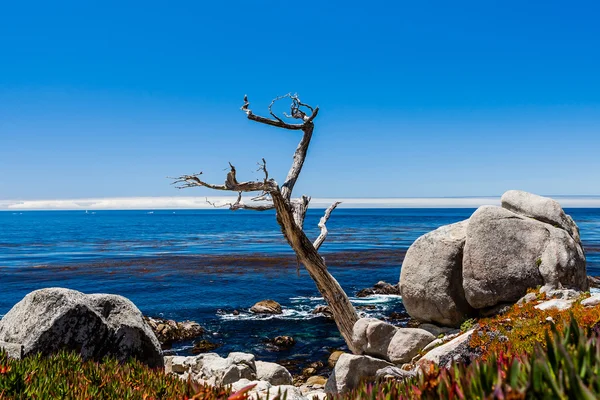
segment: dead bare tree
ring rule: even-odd
[[[323,258],[319,255],[318,250],[325,240],[328,232],[326,226],[331,213],[340,202],[335,202],[325,212],[318,225],[321,230],[320,234],[314,242],[310,241],[303,230],[305,216],[311,198],[305,195],[292,199],[292,193],[303,166],[314,129],[314,121],[320,109],[301,102],[298,96],[290,93],[273,99],[268,108],[271,118],[255,115],[250,108],[247,96],[244,97],[244,104],[241,108],[250,120],[276,127],[291,130],[302,131],[303,135],[294,153],[292,165],[283,184],[279,186],[275,180],[269,177],[266,162],[263,158],[258,168],[264,173],[264,179],[260,181],[237,182],[235,167],[229,162],[230,170],[223,185],[219,185],[207,183],[200,179],[202,173],[179,176],[174,182],[178,188],[184,188],[201,186],[216,190],[239,192],[235,202],[223,204],[233,210],[243,209],[260,211],[275,209],[277,221],[287,241],[296,254],[298,261],[303,264],[330,308],[338,328],[351,351],[357,354],[357,350],[352,341],[352,333],[353,327],[358,318],[356,311],[336,279],[329,273]],[[286,98],[291,100],[291,114],[283,113],[286,118],[300,120],[300,123],[288,123],[274,113],[272,108],[276,102]],[[244,192],[260,192],[258,196],[251,198],[253,203],[245,204],[241,198]]]

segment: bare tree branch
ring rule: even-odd
[[[314,248],[318,251],[321,246],[325,240],[328,234],[328,229],[327,231],[326,223],[330,217],[331,212],[342,202],[337,201],[333,203],[325,212],[323,217],[320,220],[318,226],[321,230],[320,234],[313,244]]]
[[[173,183],[179,189],[200,186],[206,187],[215,190],[243,192],[253,192],[257,191],[266,192],[270,192],[275,190],[279,191],[277,183],[272,179],[265,178],[263,181],[256,181],[238,182],[236,178],[236,168],[229,162],[230,168],[224,185],[211,184],[203,181],[199,178],[202,174],[202,172],[190,175],[183,175],[174,179]],[[266,162],[263,167],[267,177],[268,177],[268,173],[266,173]]]
[[[241,209],[257,211],[265,211],[274,209],[274,205],[272,203],[249,205],[245,204],[242,200],[242,192],[239,192],[237,198],[235,202],[226,202],[222,204],[218,204],[214,202],[212,202],[206,198],[207,203],[215,208],[220,208],[227,207],[233,211]]]

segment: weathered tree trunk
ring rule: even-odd
[[[259,211],[275,209],[278,222],[287,241],[296,254],[298,261],[303,264],[330,308],[337,327],[349,348],[354,354],[358,351],[352,340],[353,327],[358,318],[357,314],[348,297],[334,277],[328,272],[325,262],[318,252],[327,235],[326,223],[331,213],[340,202],[337,202],[327,209],[319,224],[322,232],[313,244],[302,230],[310,198],[306,196],[291,200],[293,189],[303,166],[314,128],[313,120],[317,116],[319,109],[302,103],[296,95],[289,94],[275,99],[268,108],[273,119],[253,115],[246,96],[242,109],[250,120],[285,129],[303,131],[303,136],[294,154],[293,162],[285,182],[280,188],[274,180],[269,178],[264,158],[259,168],[265,173],[264,181],[237,182],[235,169],[232,164],[224,185],[209,184],[199,179],[200,174],[186,175],[176,178],[175,183],[180,183],[179,188],[202,186],[217,190],[236,191],[240,194],[234,203],[223,204],[232,210],[249,209]],[[271,112],[274,102],[286,97],[292,100],[291,113],[288,117],[302,120],[302,124],[288,124]],[[264,203],[247,205],[242,202],[242,192],[263,192],[252,200]],[[311,110],[309,116],[301,108]]]

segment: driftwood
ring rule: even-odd
[[[302,131],[303,135],[294,153],[292,165],[283,184],[279,186],[275,180],[269,177],[266,162],[263,158],[258,168],[264,173],[264,179],[257,181],[238,182],[235,167],[230,163],[230,170],[223,185],[206,183],[201,178],[202,173],[179,176],[174,182],[178,188],[184,188],[201,186],[216,190],[239,192],[235,202],[215,206],[226,206],[232,210],[244,209],[260,211],[275,209],[277,221],[285,238],[296,254],[299,263],[303,264],[330,308],[339,331],[352,352],[358,352],[352,341],[352,332],[354,324],[358,319],[357,313],[340,285],[328,271],[323,258],[319,255],[318,250],[325,240],[328,233],[326,223],[339,202],[332,204],[325,212],[318,225],[321,231],[317,239],[312,243],[303,231],[304,218],[311,198],[303,195],[298,198],[292,198],[292,193],[303,166],[314,129],[314,120],[318,114],[319,110],[301,102],[297,95],[289,94],[275,98],[268,107],[271,118],[255,115],[250,108],[247,96],[244,97],[244,104],[241,108],[250,120],[284,129]],[[283,113],[286,118],[298,120],[301,123],[288,123],[274,113],[272,109],[275,102],[287,98],[291,100],[291,114]],[[251,203],[243,203],[242,194],[248,192],[260,192],[257,196],[251,198]]]

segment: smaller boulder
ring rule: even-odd
[[[393,285],[384,281],[380,281],[371,288],[361,289],[355,296],[360,298],[365,297],[372,295],[400,295],[399,285]]]
[[[563,311],[567,310],[571,308],[574,300],[552,299],[541,303],[533,307],[540,310],[554,310]]]
[[[282,314],[282,308],[280,304],[273,300],[263,300],[258,302],[250,308],[251,312],[259,314]]]
[[[329,306],[325,305],[319,305],[315,307],[315,309],[311,312],[314,314],[319,314],[329,319],[333,319],[333,314]]]
[[[425,330],[417,328],[399,328],[396,332],[389,343],[385,359],[395,364],[400,364],[410,362],[426,345],[435,340],[435,336]]]
[[[307,379],[306,384],[308,386],[324,386],[328,379],[322,376],[314,375],[316,376],[312,376]]]
[[[222,346],[222,344],[216,343],[211,342],[205,339],[195,342],[194,342],[192,350],[191,349],[192,354],[197,354],[206,353],[216,349]]]
[[[278,364],[269,362],[255,361],[256,369],[256,376],[258,380],[264,381],[268,381],[272,385],[291,385],[293,381],[292,375],[288,371],[286,368]]]
[[[266,340],[267,346],[272,350],[277,351],[288,350],[295,345],[296,342],[294,338],[290,336],[278,336],[274,338]]]
[[[345,352],[338,350],[336,350],[331,353],[328,359],[328,365],[330,368],[334,368],[339,358]]]
[[[358,387],[359,383],[364,379],[369,379],[374,380],[378,370],[387,367],[391,367],[394,365],[383,360],[364,355],[358,355],[342,354],[339,358],[325,386],[325,392],[335,394],[345,393]]]
[[[392,325],[374,318],[361,318],[354,324],[352,340],[356,347],[365,354],[384,359],[395,364],[404,363],[409,362],[424,347],[435,339],[435,336],[425,330],[417,328],[398,328]]]
[[[595,293],[597,294],[594,294],[590,297],[581,301],[581,304],[585,307],[592,307],[596,306],[600,304],[600,293]]]
[[[472,329],[444,344],[435,348],[424,355],[417,363],[417,365],[424,365],[429,363],[433,363],[442,367],[447,367],[451,366],[453,362],[460,362],[469,363],[477,354],[469,347],[469,341],[475,330]]]

